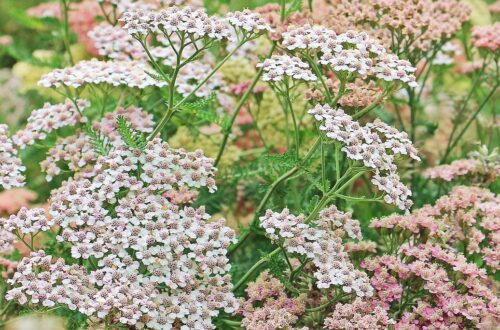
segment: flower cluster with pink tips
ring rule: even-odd
[[[241,306],[237,312],[243,316],[242,325],[247,329],[283,329],[288,328],[294,325],[300,315],[304,313],[305,307],[305,296],[301,296],[294,298],[290,298],[286,295],[284,287],[282,283],[267,272],[262,272],[255,281],[249,284],[245,291],[248,295],[248,299],[240,299]]]
[[[484,262],[483,267],[495,272],[500,268],[500,242],[498,238],[500,227],[499,218],[500,206],[500,198],[488,190],[475,187],[457,186],[450,193],[438,199],[434,205],[427,205],[420,209],[415,210],[410,214],[404,216],[398,215],[393,215],[373,220],[370,226],[382,230],[388,230],[410,234],[421,242],[432,241],[438,243],[444,243],[467,255],[471,262],[479,254]]]
[[[387,307],[395,303],[401,305],[405,298],[413,297],[413,308],[403,313],[402,317],[395,325],[395,329],[418,329],[431,326],[458,329],[470,328],[491,329],[498,321],[498,298],[490,287],[490,283],[484,271],[472,263],[467,262],[464,256],[452,250],[428,243],[415,246],[402,246],[398,252],[402,258],[391,255],[386,255],[364,260],[361,264],[365,269],[372,273],[371,282],[377,296]],[[413,282],[418,284],[414,286],[408,285]]]
[[[94,59],[87,61],[81,61],[74,66],[62,69],[57,69],[44,75],[39,82],[40,86],[57,88],[64,87],[82,88],[89,84],[107,84],[115,87],[122,86],[144,89],[151,86],[162,87],[166,85],[165,81],[155,79],[146,73],[152,71],[146,63],[139,61],[101,61]]]
[[[473,36],[472,43],[475,47],[482,48],[495,52],[500,48],[500,21],[492,25],[482,26],[478,26],[473,29],[472,34]]]
[[[286,77],[290,77],[294,80],[314,81],[318,78],[311,72],[309,64],[302,61],[296,57],[291,57],[287,55],[273,55],[271,58],[267,59],[264,62],[256,64],[258,68],[262,68],[264,72],[263,77],[263,81],[269,81],[274,82],[283,80]]]
[[[415,69],[408,61],[400,59],[395,55],[387,53],[384,47],[365,33],[360,33],[352,31],[348,31],[338,35],[333,31],[323,27],[312,26],[296,27],[288,31],[283,34],[283,46],[290,51],[297,52],[298,55],[311,53],[315,55],[319,58],[319,63],[329,68],[335,72],[341,74],[355,73],[361,77],[372,76],[385,81],[399,81],[411,87],[417,87],[416,79],[414,75]]]
[[[186,187],[192,189],[207,187],[211,191],[215,190],[213,162],[200,152],[187,152],[170,148],[167,144],[156,139],[149,142],[144,150],[118,148],[97,160],[92,174],[67,181],[52,193],[50,204],[51,220],[42,225],[40,210],[22,210],[8,222],[8,229],[24,228],[23,222],[40,223],[29,228],[30,233],[39,228],[44,231],[53,223],[62,229],[57,241],[71,244],[72,258],[87,261],[96,268],[89,270],[81,266],[66,265],[61,258],[53,264],[42,250],[22,260],[11,282],[13,286],[6,298],[24,304],[28,301],[48,307],[62,303],[73,310],[102,319],[118,313],[120,324],[144,326],[154,329],[173,328],[174,324],[180,322],[189,328],[203,329],[212,328],[211,319],[222,309],[229,313],[234,312],[238,305],[231,292],[230,278],[227,274],[230,266],[225,255],[227,247],[235,241],[234,231],[224,225],[224,220],[209,222],[210,217],[202,207],[175,206],[161,193]],[[106,205],[114,205],[114,212],[110,212]]]
[[[0,124],[0,186],[6,189],[9,189],[13,187],[19,187],[24,186],[25,179],[22,173],[25,169],[17,155],[17,150],[14,146],[13,142],[9,136],[9,131],[7,125]]]
[[[72,172],[77,173],[83,171],[84,176],[89,166],[94,164],[98,157],[88,135],[79,129],[75,135],[57,139],[55,145],[48,150],[46,157],[40,164],[42,171],[46,173],[46,180],[50,182],[53,178],[61,173],[63,164],[67,166]],[[121,107],[112,112],[107,113],[100,121],[93,123],[93,127],[105,138],[107,143],[109,143],[113,146],[123,146],[123,142],[121,137],[117,130],[117,119],[120,115],[129,123],[131,127],[138,132],[149,133],[153,130],[154,123],[152,115],[145,112],[140,108],[132,106],[125,108]]]
[[[302,215],[296,216],[290,213],[288,209],[284,209],[280,214],[267,209],[264,216],[260,218],[261,226],[265,229],[267,237],[284,248],[289,253],[303,256],[312,261],[316,268],[315,275],[317,288],[328,288],[334,286],[340,286],[345,293],[354,293],[360,297],[371,296],[373,292],[365,273],[356,269],[350,261],[348,256],[344,249],[340,233],[344,232],[353,239],[359,239],[361,234],[358,221],[352,219],[350,215],[338,210],[334,205],[320,212],[319,219],[310,223],[306,223],[306,217]]]
[[[48,103],[44,104],[43,108],[38,109],[31,112],[30,116],[27,120],[27,124],[25,128],[17,132],[12,138],[13,142],[20,148],[24,148],[28,145],[33,145],[36,141],[45,139],[48,134],[62,127],[69,126],[74,126],[78,123],[85,123],[88,119],[82,116],[82,112],[91,104],[86,100],[77,100],[75,105],[71,100],[66,100],[66,102],[64,103],[52,105]]]
[[[342,150],[350,159],[362,162],[364,166],[374,171],[374,176],[370,181],[386,194],[384,199],[387,203],[394,204],[403,210],[408,210],[413,203],[410,199],[411,191],[400,181],[395,160],[396,155],[405,155],[417,161],[420,159],[407,134],[389,126],[378,119],[372,123],[362,126],[349,115],[340,109],[335,110],[328,105],[319,105],[308,111],[315,119],[321,123],[320,130],[324,131],[326,136],[343,144]]]

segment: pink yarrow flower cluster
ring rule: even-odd
[[[191,329],[213,329],[212,319],[222,310],[228,313],[236,311],[238,304],[231,292],[231,281],[228,273],[230,266],[226,255],[227,247],[236,240],[234,232],[224,225],[224,220],[211,221],[203,207],[195,208],[189,206],[179,207],[171,203],[164,195],[165,191],[177,190],[183,187],[195,190],[205,186],[211,191],[215,190],[213,161],[203,156],[201,152],[186,152],[182,149],[173,149],[156,138],[147,144],[144,150],[119,148],[98,159],[92,175],[69,180],[51,194],[50,214],[54,223],[62,229],[57,241],[70,245],[72,258],[91,262],[96,268],[65,264],[61,258],[55,262],[41,251],[22,260],[10,283],[12,287],[6,298],[24,304],[29,302],[49,307],[59,304],[101,320],[113,314],[113,322],[128,326],[145,327],[152,329],[172,329],[179,325]]]
[[[413,302],[413,307],[404,305],[399,308],[404,311],[402,319],[395,325],[395,329],[418,329],[430,326],[449,329],[459,329],[470,328],[489,329],[498,322],[498,299],[495,294],[488,286],[488,281],[483,270],[479,269],[475,264],[467,262],[464,256],[451,250],[442,248],[432,244],[425,244],[417,246],[405,246],[400,249],[401,259],[391,255],[384,255],[363,261],[362,266],[373,274],[371,278],[371,283],[375,289],[377,295],[388,308],[393,301],[403,305],[406,299],[423,289],[427,294],[418,296]],[[421,283],[415,286],[409,286],[408,283]],[[407,291],[405,297],[403,291]]]
[[[150,31],[159,32],[163,32],[169,35],[174,32],[179,33],[186,33],[194,36],[198,38],[208,38],[218,40],[228,39],[232,36],[230,25],[227,24],[224,19],[214,16],[209,16],[201,9],[197,9],[187,6],[182,8],[176,7],[171,7],[157,11],[148,11],[142,10],[125,12],[120,19],[124,24],[124,28],[132,35],[148,35]]]
[[[369,330],[384,330],[389,328],[395,322],[389,317],[385,308],[377,300],[370,300],[366,301],[358,298],[351,303],[344,304],[340,303],[336,304],[332,313],[324,320],[324,328],[330,330],[360,329]]]
[[[209,64],[205,64],[197,62],[190,62],[180,69],[176,84],[177,91],[184,96],[186,96],[193,92],[200,82],[206,78],[212,70],[212,68]],[[224,86],[224,82],[220,74],[216,73],[204,84],[196,90],[194,95],[198,97],[209,97],[215,90],[219,90]]]
[[[458,177],[465,176],[470,173],[476,170],[479,165],[477,161],[468,159],[460,159],[462,160],[457,160],[448,165],[448,164],[437,166],[426,170],[424,175],[430,179],[441,179],[447,181],[452,181]]]
[[[316,107],[308,111],[315,119],[321,123],[320,130],[324,131],[326,136],[344,144],[341,150],[351,159],[362,162],[364,166],[374,171],[374,176],[370,181],[386,194],[384,198],[387,203],[396,204],[401,210],[408,210],[412,204],[410,198],[411,192],[400,180],[394,158],[399,155],[405,155],[419,162],[420,159],[407,134],[387,125],[379,120],[362,126],[348,115],[341,109],[334,110],[328,105],[317,105]]]
[[[22,173],[26,169],[17,155],[17,151],[12,140],[9,136],[8,126],[0,123],[0,186],[6,189],[9,189],[13,187],[20,187],[24,186],[25,178]]]
[[[281,282],[266,271],[259,275],[255,282],[249,283],[246,291],[248,299],[240,299],[240,307],[237,314],[243,314],[242,326],[246,329],[252,330],[263,329],[269,330],[288,329],[292,327],[297,322],[300,315],[304,313],[305,309],[305,296],[302,295],[295,298],[289,298],[286,294],[285,288]]]
[[[393,215],[373,220],[369,226],[382,230],[389,230],[396,233],[407,232],[403,235],[409,239],[408,233],[414,238],[422,242],[431,241],[448,245],[467,255],[471,262],[479,255],[485,263],[484,268],[489,268],[494,272],[500,268],[500,216],[500,198],[488,190],[474,187],[458,186],[453,189],[451,193],[438,199],[434,205],[427,205],[420,209],[415,210],[410,214],[404,216],[398,215]]]
[[[314,275],[317,280],[316,284],[318,288],[328,288],[332,286],[340,286],[345,293],[355,293],[358,297],[372,296],[372,289],[368,283],[368,279],[365,273],[355,269],[344,249],[339,232],[343,232],[352,238],[361,238],[361,232],[357,220],[353,220],[350,214],[337,210],[334,205],[320,212],[319,219],[309,224],[305,222],[304,215],[295,216],[285,209],[280,213],[273,212],[269,210],[260,218],[261,226],[266,230],[266,236],[276,243],[281,244],[287,253],[305,256],[310,259],[316,268]]]
[[[482,26],[477,26],[473,28],[472,35],[472,45],[479,48],[484,48],[489,50],[495,53],[500,47],[500,22],[497,22],[492,25]]]
[[[258,33],[262,31],[272,31],[270,26],[265,19],[261,17],[259,13],[247,9],[239,12],[231,12],[227,14],[226,18],[229,23],[233,26],[249,33],[253,32]]]
[[[351,1],[341,1],[337,4],[325,8],[325,14],[320,16],[321,23],[332,28],[339,33],[355,27],[364,31],[377,38],[387,46],[405,48],[411,51],[425,52],[430,50],[435,43],[453,36],[469,18],[471,13],[471,7],[466,3],[456,0],[415,0],[411,1],[403,0],[353,0]],[[398,38],[391,38],[391,34],[398,35]]]
[[[35,234],[41,231],[46,231],[50,229],[54,224],[53,220],[47,218],[45,210],[42,208],[34,208],[30,209],[23,206],[16,215],[12,215],[7,219],[3,219],[2,224],[3,230],[20,234],[18,235]]]

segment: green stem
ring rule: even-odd
[[[251,267],[235,285],[232,290],[234,292],[236,291],[247,282],[248,279],[253,273],[255,271],[261,266],[269,261],[269,258],[275,255],[280,252],[280,248],[277,248],[270,253],[270,254],[263,258],[262,258]]]
[[[449,144],[449,147],[447,148],[444,156],[440,163],[445,163],[447,159],[447,158],[451,152],[457,145],[471,124],[475,119],[480,112],[494,94],[499,86],[500,82],[497,82],[490,92],[478,108],[466,123],[453,143]]]
[[[321,139],[321,161],[322,179],[322,183],[323,191],[326,192],[328,188],[328,181],[326,175],[326,162],[325,145],[323,141],[323,139]]]
[[[169,100],[169,104],[172,103],[172,104],[167,111],[154,130],[147,139],[150,140],[154,139],[170,120],[176,110],[182,105],[200,89],[228,60],[247,40],[243,39],[240,43],[217,64],[212,70],[191,92],[175,105]],[[180,53],[177,59],[178,64],[175,69],[174,74],[171,80],[170,87],[171,91],[169,97],[172,101],[173,99],[174,90],[175,84],[175,80],[179,70],[180,62]]]
[[[60,0],[61,7],[63,15],[63,39],[64,47],[65,47],[68,54],[70,64],[74,66],[74,59],[71,52],[70,46],[70,42],[69,37],[70,37],[69,26],[69,21],[68,16],[69,6],[70,0]]]
[[[333,299],[329,301],[326,303],[314,308],[309,309],[305,309],[305,312],[309,313],[313,312],[320,311],[339,301],[339,300],[343,298],[343,297],[344,296],[340,295],[338,296],[337,296]]]
[[[219,163],[226,146],[229,136],[232,130],[232,127],[240,111],[253,91],[253,90],[260,78],[263,73],[262,67],[257,73],[252,82],[241,98],[236,106],[234,111],[227,126],[228,127],[224,127],[224,133],[222,142],[215,160],[214,164],[216,167]],[[270,51],[266,58],[269,58],[273,53],[276,47],[276,43],[274,43]]]
[[[358,119],[367,114],[372,110],[378,106],[380,101],[386,96],[388,92],[387,91],[389,90],[384,90],[374,101],[371,105],[367,106],[363,109],[353,115],[353,119]]]
[[[318,138],[305,156],[301,162],[285,173],[275,180],[268,189],[266,193],[261,201],[258,206],[251,224],[250,223],[250,228],[251,227],[257,224],[259,217],[275,190],[281,183],[285,181],[299,171],[299,170],[312,156],[320,144],[322,138]],[[232,254],[238,247],[240,247],[250,234],[251,230],[246,230],[235,245],[231,246],[228,250],[228,255]]]
[[[297,122],[296,115],[295,115],[290,96],[288,83],[286,83],[285,87],[286,91],[285,93],[286,97],[286,101],[288,105],[288,109],[289,109],[291,114],[292,120],[294,126],[295,144],[295,157],[297,161],[299,159],[300,139],[300,135],[299,128]]]

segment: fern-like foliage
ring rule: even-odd
[[[133,129],[123,116],[118,116],[117,119],[118,131],[124,142],[126,146],[132,149],[139,149],[143,150],[147,143],[147,139],[144,134]]]
[[[103,156],[107,155],[111,148],[111,144],[110,144],[108,139],[99,132],[95,130],[95,128],[88,124],[83,127],[83,129],[86,134],[89,138],[95,152],[99,155]]]

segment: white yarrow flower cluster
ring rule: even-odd
[[[12,232],[16,232],[21,235],[30,234],[35,234],[41,231],[47,231],[54,226],[54,220],[47,218],[45,210],[42,208],[35,208],[29,209],[23,206],[16,215],[12,215],[7,219],[3,219],[2,223],[3,229]]]
[[[272,82],[281,81],[286,77],[289,77],[295,80],[316,81],[317,77],[312,73],[308,64],[295,57],[291,57],[287,55],[273,55],[271,58],[267,59],[263,62],[257,64],[257,67],[263,69],[263,80]]]
[[[398,155],[405,155],[419,162],[420,159],[407,134],[389,126],[377,119],[374,123],[369,123],[363,127],[355,121],[341,109],[335,110],[328,105],[317,105],[316,107],[308,111],[317,121],[321,122],[320,130],[324,131],[327,137],[343,143],[342,151],[346,153],[348,158],[362,162],[368,168],[372,168],[375,174],[371,181],[381,190],[386,193],[384,198],[387,203],[396,204],[401,210],[407,210],[412,206],[411,192],[400,180],[394,158]]]
[[[46,174],[47,181],[51,181],[56,176],[60,174],[62,170],[62,164],[65,164],[71,171],[76,173],[84,171],[83,175],[87,175],[86,170],[90,170],[89,166],[95,163],[98,157],[93,145],[88,135],[81,131],[77,131],[75,135],[58,139],[53,147],[47,152],[47,156],[45,160],[41,162],[41,168]],[[152,132],[154,125],[153,116],[139,108],[131,106],[126,108],[121,107],[112,112],[107,113],[101,120],[93,125],[95,129],[105,141],[115,147],[124,145],[117,128],[117,120],[118,116],[122,116],[130,125],[135,131],[146,133]]]
[[[27,120],[27,124],[25,128],[17,132],[12,138],[13,142],[20,148],[24,148],[28,145],[33,145],[38,140],[44,140],[48,134],[62,127],[69,126],[73,126],[79,123],[84,123],[88,120],[80,115],[81,112],[87,108],[90,104],[87,100],[80,99],[74,104],[72,101],[68,100],[64,103],[52,105],[46,102],[42,108],[32,111]]]
[[[177,91],[184,96],[189,95],[198,85],[202,81],[207,77],[212,70],[212,68],[209,64],[205,64],[198,62],[190,62],[180,69],[176,84]],[[224,86],[224,82],[220,74],[216,73],[204,84],[199,88],[197,90],[194,95],[201,98],[210,96],[210,94],[216,90],[220,90]]]
[[[66,265],[61,259],[52,264],[50,256],[45,256],[43,252],[35,253],[21,261],[21,267],[10,282],[13,286],[6,299],[51,306],[60,304],[102,320],[110,315],[122,325],[158,329],[173,329],[179,326],[188,329],[213,329],[212,319],[222,310],[233,313],[239,305],[231,292],[232,284],[228,273],[230,266],[226,253],[229,245],[235,242],[235,232],[224,225],[224,220],[212,221],[203,208],[179,207],[169,202],[165,192],[206,187],[211,191],[215,189],[213,161],[203,156],[200,151],[186,152],[182,149],[173,149],[156,139],[149,142],[144,150],[119,148],[98,159],[93,173],[87,177],[80,177],[66,182],[51,195],[50,213],[55,224],[63,229],[57,241],[71,244],[71,256],[76,259],[92,259],[97,269]]]
[[[416,79],[414,75],[415,69],[409,62],[398,58],[397,56],[387,53],[384,47],[365,33],[361,32],[348,31],[338,35],[333,31],[323,27],[312,26],[305,26],[291,29],[283,34],[283,39],[282,43],[285,48],[291,51],[304,52],[315,52],[319,59],[319,63],[330,68],[335,72],[340,73],[355,73],[362,77],[375,77],[388,81],[399,81],[413,87],[417,87]]]
[[[229,25],[221,18],[214,16],[208,16],[203,9],[197,9],[187,6],[182,8],[176,7],[170,7],[165,9],[153,11],[146,11],[142,10],[134,11],[128,11],[124,13],[120,20],[124,23],[124,27],[131,35],[147,35],[150,31],[157,32],[162,32],[168,35],[172,33],[186,33],[198,38],[206,38],[218,40],[229,39],[231,35],[231,30]]]
[[[24,186],[25,177],[21,174],[25,169],[17,155],[17,151],[12,140],[9,137],[8,125],[0,124],[0,185],[5,189],[9,189],[13,187],[19,187]]]
[[[128,60],[132,59],[141,60],[145,60],[147,57],[145,52],[136,40],[124,29],[119,26],[113,26],[107,23],[101,23],[88,32],[88,35],[94,46],[100,55],[116,60]]]
[[[270,31],[272,30],[268,23],[257,13],[253,12],[249,9],[245,9],[245,10],[237,12],[231,12],[226,15],[227,19],[230,24],[237,28],[239,28],[248,32],[253,32],[257,33],[263,31]]]
[[[374,293],[366,273],[355,269],[344,249],[341,237],[337,234],[337,230],[345,231],[351,238],[361,238],[359,223],[351,218],[350,214],[344,214],[333,206],[324,210],[320,214],[319,219],[310,223],[305,223],[304,215],[295,216],[285,209],[279,214],[268,209],[264,216],[260,217],[261,225],[265,230],[267,235],[273,242],[281,244],[288,253],[303,255],[310,259],[316,268],[314,275],[317,280],[317,288],[328,288],[332,286],[341,286],[343,291],[347,293],[355,292],[358,297],[370,296]]]
[[[78,88],[83,87],[88,84],[107,84],[115,87],[120,86],[143,89],[151,86],[162,87],[166,85],[166,82],[162,80],[157,80],[150,76],[147,72],[154,72],[145,62],[137,61],[100,61],[96,59],[86,61],[81,61],[74,66],[62,69],[57,69],[43,76],[39,84],[45,87],[53,87],[57,88],[63,86]]]

